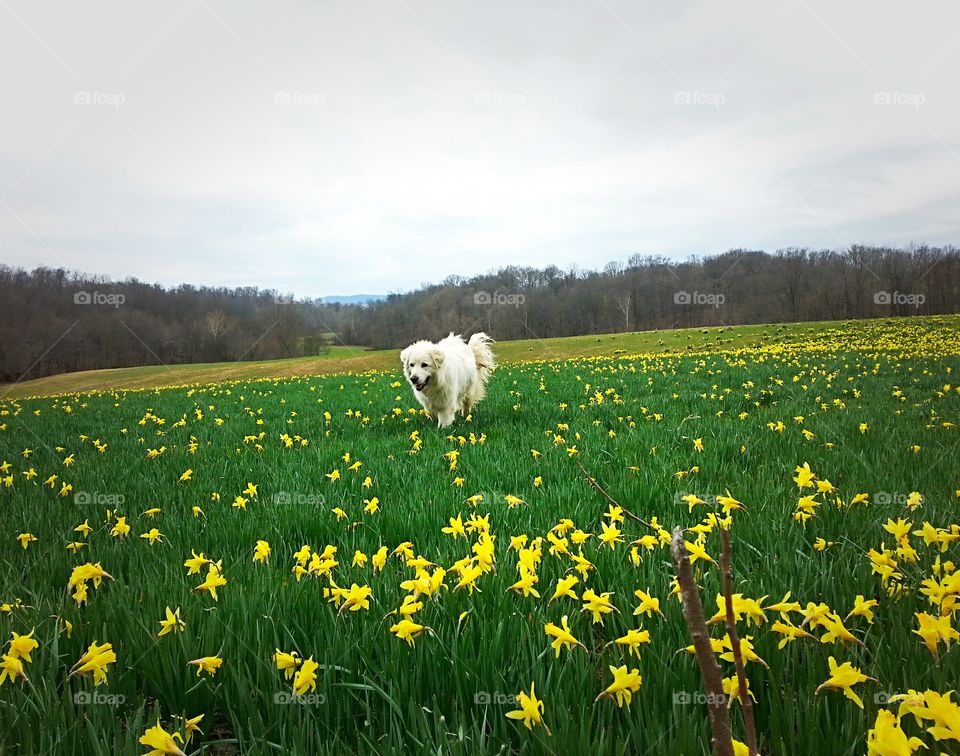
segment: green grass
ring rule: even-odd
[[[939,668],[916,634],[914,612],[937,610],[917,591],[936,557],[960,561],[956,542],[943,554],[912,536],[917,564],[900,563],[905,592],[889,598],[865,553],[894,543],[882,523],[899,517],[944,528],[958,522],[960,423],[960,318],[916,319],[602,337],[498,345],[506,361],[470,422],[458,419],[449,437],[419,413],[398,371],[267,379],[254,374],[220,383],[165,389],[116,390],[0,402],[0,462],[9,462],[10,487],[0,485],[0,601],[24,604],[0,615],[0,633],[35,631],[40,644],[25,667],[30,682],[0,685],[0,753],[144,754],[136,740],[159,719],[171,731],[175,715],[203,715],[204,736],[183,749],[188,753],[428,753],[707,754],[710,750],[705,706],[681,701],[703,690],[693,657],[676,652],[690,642],[677,599],[669,597],[673,568],[667,550],[643,551],[636,567],[627,543],[650,532],[628,517],[615,550],[597,543],[608,503],[583,480],[569,448],[626,509],[666,527],[695,525],[714,510],[712,504],[689,509],[679,496],[731,493],[747,505],[733,519],[735,590],[750,597],[827,603],[844,617],[859,593],[879,600],[873,625],[855,616],[845,623],[866,647],[801,639],[780,651],[770,625],[739,627],[769,666],[748,665],[762,754],[859,754],[888,692],[956,688],[957,651],[942,648]],[[455,591],[455,574],[413,619],[432,628],[411,647],[388,632],[414,570],[393,555],[382,572],[350,564],[355,553],[412,542],[415,553],[444,568],[471,554],[472,542],[440,532],[451,517],[489,514],[496,568],[478,579],[479,592]],[[609,592],[618,611],[595,625],[571,598],[549,602],[557,580],[574,566],[568,557],[550,554],[546,535],[564,517],[592,535],[582,550],[594,566],[585,587]],[[292,576],[293,553],[304,545],[337,547],[336,585],[367,584],[373,589],[369,610],[339,613],[325,598],[326,578]],[[830,495],[806,526],[792,519],[798,496],[793,469],[806,461],[847,502],[859,492],[871,493],[870,505],[836,507]],[[270,658],[277,648],[319,661],[317,698],[307,705],[275,702],[292,688]],[[543,537],[537,600],[507,591],[518,575],[511,536]],[[813,692],[826,678],[830,654],[879,680],[858,685],[864,711],[836,691]],[[69,669],[92,641],[113,643],[118,659],[99,689],[87,676],[68,678]],[[227,583],[214,603],[182,565],[193,549],[221,562]],[[544,727],[528,730],[506,716],[509,697],[534,683],[545,708]],[[644,682],[628,708],[598,696],[619,664],[639,668]],[[112,575],[78,608],[66,589],[72,568],[97,561]],[[564,616],[586,648],[554,656],[543,626]],[[653,641],[635,657],[606,644],[638,625],[650,631]],[[660,597],[664,618],[634,618],[638,587]],[[710,565],[698,573],[706,610],[713,613],[720,575]],[[156,638],[166,606],[183,610],[185,633]],[[215,677],[199,676],[187,661],[216,653],[225,661]],[[902,725],[936,752],[960,754],[954,743],[936,743],[905,717]],[[107,508],[132,524],[126,541],[110,537]],[[84,519],[95,529],[75,556],[65,548]],[[230,506],[249,481],[260,489],[244,511]],[[75,695],[95,691],[124,698],[95,704],[76,703]],[[258,538],[273,547],[269,565],[251,560]],[[911,513],[901,499],[914,490],[924,495],[923,507]],[[152,546],[138,536],[154,526],[165,538]],[[380,498],[380,512],[364,514],[364,499]],[[15,538],[26,531],[38,538],[24,551]],[[718,556],[719,536],[706,537],[707,552]],[[478,492],[485,497],[475,510],[463,500]],[[280,434],[308,440],[287,449]],[[834,544],[821,553],[812,544],[821,537]],[[54,615],[74,623],[68,638]],[[733,727],[742,740],[742,722],[735,706]],[[456,471],[444,454],[461,451]],[[147,449],[163,447],[165,454],[148,460]],[[364,466],[349,472],[345,453]],[[511,510],[507,493],[526,501]],[[414,430],[423,444],[412,454]],[[55,472],[54,490],[41,484]]]
[[[145,388],[238,380],[247,380],[394,369],[399,350],[369,350],[355,346],[333,345],[325,355],[264,361],[151,366],[97,370],[55,375],[13,384],[0,384],[0,398],[17,398],[52,395],[71,392],[126,388]],[[838,323],[792,324],[685,329],[499,342],[496,349],[502,362],[511,363],[540,359],[588,356],[610,356],[623,353],[659,352],[664,353],[707,349],[747,347],[774,341],[793,342],[807,337],[828,326],[837,327],[842,325]]]

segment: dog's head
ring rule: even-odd
[[[402,351],[400,356],[405,376],[415,391],[425,391],[444,362],[444,353],[429,341],[421,341],[413,344]]]

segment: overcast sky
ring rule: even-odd
[[[41,264],[171,284],[258,285],[304,296],[401,291],[454,274],[469,275],[508,264],[596,267],[638,252],[683,257],[741,247],[769,249],[793,245],[839,248],[854,243],[960,242],[960,6],[953,0],[917,3],[820,0],[723,2],[348,0],[340,2],[45,2],[38,0],[0,0],[0,262],[29,267]]]

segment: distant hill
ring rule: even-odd
[[[376,301],[381,301],[386,299],[386,295],[374,294],[356,294],[354,295],[334,295],[321,297],[321,301],[326,304],[363,304]]]
[[[183,285],[172,287],[43,267],[28,271],[0,264],[0,382],[12,383],[58,373],[115,368],[319,357],[327,353],[331,343],[369,349],[395,350],[422,338],[440,338],[452,331],[466,335],[482,330],[498,341],[716,326],[954,313],[960,308],[960,247],[868,247],[855,245],[843,250],[788,248],[771,253],[742,249],[680,261],[640,254],[607,264],[602,270],[510,267],[467,278],[456,275],[407,293],[334,295],[318,299],[302,299],[270,289]]]

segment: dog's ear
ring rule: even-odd
[[[435,368],[439,369],[443,365],[445,357],[444,352],[439,349],[435,348],[430,351],[432,361]]]
[[[407,357],[411,348],[409,346],[400,352],[400,356],[401,364],[405,366],[407,361]]]

